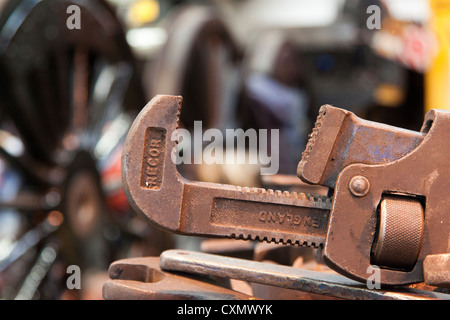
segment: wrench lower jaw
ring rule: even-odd
[[[328,197],[310,197],[302,193],[276,191],[259,188],[251,188],[194,181],[183,178],[177,171],[176,142],[181,131],[177,131],[178,117],[181,107],[181,97],[164,95],[153,98],[143,109],[134,121],[128,133],[124,147],[122,161],[122,178],[126,195],[135,211],[141,214],[151,222],[168,231],[180,234],[213,237],[230,237],[313,246],[318,247],[323,244],[326,232],[330,202]]]
[[[181,202],[183,190],[183,184],[176,170],[176,165],[172,160],[171,154],[176,146],[176,142],[172,140],[172,136],[178,125],[178,117],[182,98],[177,96],[156,96],[143,109],[133,123],[130,129],[125,142],[122,159],[122,179],[127,197],[134,210],[163,229],[174,232],[178,232],[180,228],[181,210]]]

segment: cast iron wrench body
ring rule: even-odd
[[[450,167],[446,161],[450,152],[450,113],[434,110],[428,113],[421,132],[410,131],[360,119],[350,112],[327,105],[322,107],[299,166],[298,175],[306,182],[328,186],[332,198],[308,196],[304,194],[190,181],[179,175],[172,157],[176,144],[171,138],[178,125],[182,98],[177,96],[156,96],[140,113],[130,129],[125,144],[122,162],[122,175],[127,196],[134,209],[150,221],[169,231],[182,234],[215,237],[229,237],[322,247],[325,262],[333,269],[355,280],[365,282],[368,276],[368,267],[372,265],[380,266],[381,284],[399,285],[423,281],[422,267],[424,258],[429,254],[447,253],[449,249],[449,224],[447,211],[450,207],[450,199],[447,195],[450,185]]]

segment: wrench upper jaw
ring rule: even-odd
[[[125,142],[122,157],[122,179],[125,192],[130,203],[134,210],[141,214],[151,222],[164,229],[174,232],[179,232],[180,224],[183,183],[178,174],[175,163],[172,159],[172,154],[175,150],[176,141],[172,141],[172,133],[177,129],[182,100],[180,96],[160,96],[153,98],[140,112],[130,129]]]
[[[425,134],[420,145],[399,159],[391,162],[376,164],[357,163],[348,166],[339,174],[334,192],[333,205],[330,215],[326,244],[323,252],[326,263],[335,270],[353,279],[363,282],[373,274],[368,267],[377,265],[376,249],[373,245],[377,235],[380,242],[382,211],[382,199],[391,196],[399,196],[422,203],[423,209],[423,222],[416,232],[410,233],[420,221],[414,213],[416,207],[403,206],[398,203],[389,212],[398,216],[394,220],[390,219],[391,227],[381,233],[384,237],[389,233],[390,245],[393,250],[388,256],[408,261],[415,256],[408,250],[419,242],[415,266],[380,265],[379,282],[385,285],[402,285],[424,281],[423,262],[428,255],[447,253],[450,228],[447,209],[450,205],[448,198],[450,171],[448,164],[448,155],[450,151],[450,145],[444,142],[450,141],[450,111],[435,110],[426,115],[421,132]],[[364,176],[370,183],[370,189],[365,196],[356,196],[351,192],[350,181],[356,176]],[[384,222],[388,223],[385,215]]]

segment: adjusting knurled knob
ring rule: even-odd
[[[379,223],[378,234],[372,258],[372,263],[382,267],[386,267],[396,269],[411,269],[415,266],[420,251],[424,226],[424,211],[422,205],[417,199],[400,196],[384,196],[380,204],[379,211]]]

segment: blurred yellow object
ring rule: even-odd
[[[401,87],[393,84],[384,83],[379,85],[378,85],[374,92],[374,97],[376,102],[380,105],[387,107],[397,107],[403,102],[404,98],[404,92]]]
[[[431,66],[425,76],[425,111],[428,111],[434,108],[441,109],[450,109],[450,1],[446,0],[430,0],[430,4],[433,14],[431,25],[435,33],[438,43],[438,50],[437,55]]]
[[[134,3],[130,6],[128,13],[128,19],[132,25],[143,25],[155,21],[159,17],[160,11],[160,6],[158,0],[139,0]]]

